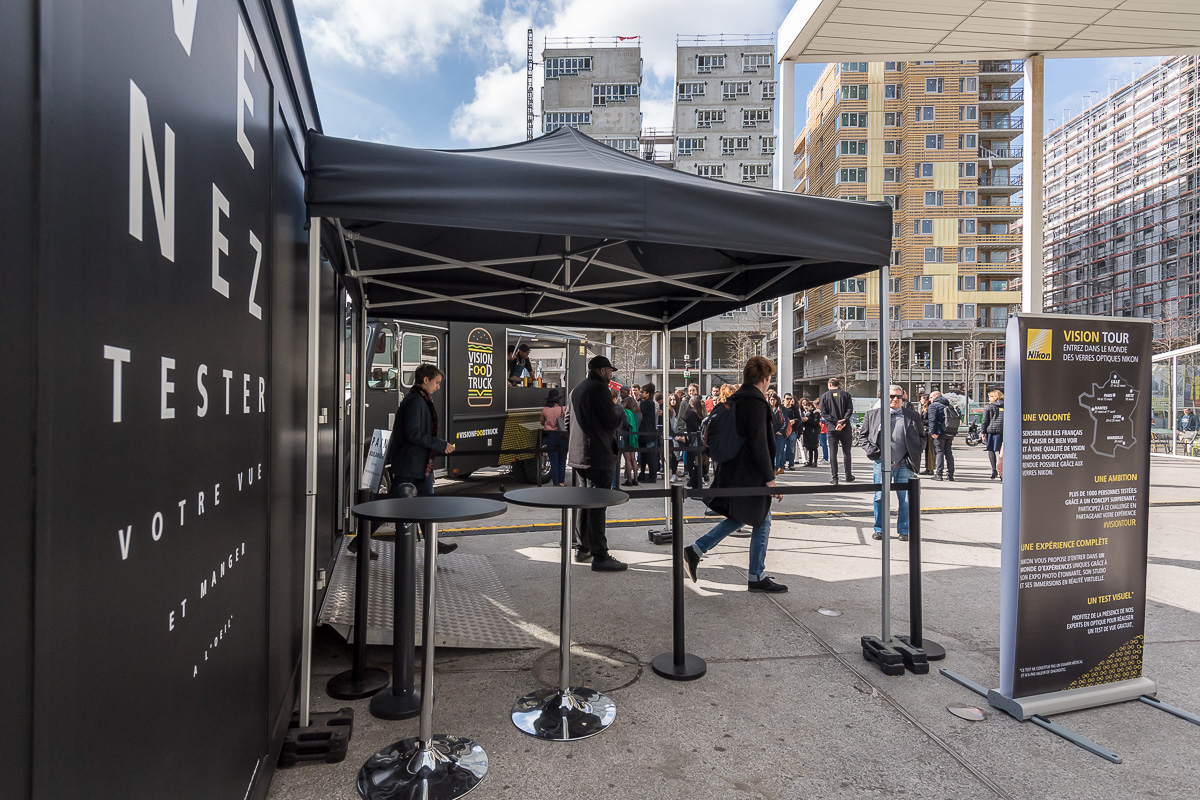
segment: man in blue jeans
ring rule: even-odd
[[[773,362],[762,356],[750,357],[744,369],[742,386],[729,398],[733,408],[733,421],[743,443],[735,457],[718,465],[712,489],[763,487],[775,487],[775,439],[772,426],[772,414],[765,395],[775,368]],[[764,574],[770,527],[770,506],[772,498],[782,501],[782,495],[712,498],[708,506],[726,518],[684,550],[684,562],[689,575],[695,583],[699,563],[703,555],[744,524],[752,525],[747,588],[749,592],[778,593],[787,592],[787,587]]]
[[[888,431],[891,437],[892,483],[905,482],[913,478],[914,473],[913,466],[924,451],[924,426],[920,415],[906,404],[904,390],[896,385],[891,385],[888,394]],[[881,409],[877,408],[867,412],[859,436],[859,443],[864,449],[868,458],[873,461],[873,477],[875,484],[882,481],[882,465],[881,460],[882,436]],[[909,512],[907,491],[899,491],[897,529],[901,542],[909,539]],[[874,540],[882,540],[882,511],[881,492],[876,491],[874,499]]]

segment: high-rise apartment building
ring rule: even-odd
[[[776,95],[774,35],[740,37],[708,36],[680,37],[677,41],[674,123],[676,169],[697,175],[770,188],[776,144],[774,109]]]
[[[975,398],[1003,378],[1003,339],[1009,311],[1022,300],[1011,284],[1020,276],[1020,234],[1014,227],[1021,217],[1019,176],[1023,61],[980,62],[853,62],[828,65],[808,97],[806,127],[794,144],[796,189],[810,194],[890,203],[895,210],[889,287],[892,380],[914,392],[963,384]],[[830,376],[842,376],[868,395],[877,391],[878,367],[879,286],[873,275],[813,289],[798,297],[795,320],[796,387],[809,395],[819,391]]]
[[[1047,311],[1151,318],[1156,320],[1156,338],[1174,344],[1195,342],[1200,331],[1200,191],[1200,138],[1197,128],[1200,93],[1200,60],[1193,55],[1173,57],[1095,104],[1047,135],[1045,142],[1045,302]]]
[[[573,127],[614,148],[634,155],[638,155],[642,124],[641,99],[642,67],[640,37],[611,37],[547,40],[543,55],[544,85],[542,93],[542,133],[549,133],[561,127]]]

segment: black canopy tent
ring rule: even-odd
[[[419,150],[309,134],[306,198],[310,217],[325,219],[326,253],[353,282],[373,316],[644,329],[682,326],[743,306],[874,270],[888,261],[892,232],[890,207],[882,203],[863,203],[745,187],[679,172],[619,152],[567,127],[537,139],[503,147],[465,151]]]
[[[662,330],[667,343],[670,330],[755,303],[879,269],[881,318],[887,317],[887,267],[891,250],[892,210],[887,204],[858,202],[747,187],[687,174],[624,154],[567,127],[537,139],[495,148],[461,151],[423,150],[334,138],[309,131],[307,145],[306,198],[310,220],[310,272],[315,274],[319,253],[334,262],[364,313],[416,320],[466,321],[568,327]],[[361,374],[352,387],[352,424],[356,436],[354,476],[361,471]],[[316,351],[315,321],[309,325],[310,354]],[[887,353],[887,325],[880,326],[881,352]],[[305,645],[302,685],[307,677],[309,648]],[[301,717],[307,721],[307,692],[302,693]],[[664,425],[664,453],[670,445],[669,429]],[[881,385],[887,378],[885,362],[880,369]],[[665,357],[662,389],[668,387]]]

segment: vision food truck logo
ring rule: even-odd
[[[1035,329],[1028,329],[1026,358],[1030,361],[1051,361],[1052,329]]]
[[[491,334],[483,328],[474,328],[467,337],[467,351],[468,359],[467,404],[472,407],[491,407],[493,402],[494,364],[494,344]]]

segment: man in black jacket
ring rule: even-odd
[[[389,496],[397,496],[396,491],[401,484],[408,483],[416,487],[418,496],[430,496],[434,495],[433,482],[434,461],[437,456],[451,454],[456,447],[438,436],[438,419],[432,395],[439,390],[444,375],[436,366],[424,363],[415,368],[413,388],[402,401],[397,411],[389,446],[391,457],[389,470],[390,480]],[[445,554],[457,549],[458,544],[438,541],[438,553]]]
[[[826,425],[827,440],[829,447],[829,457],[832,476],[830,483],[835,486],[839,483],[838,470],[838,450],[840,444],[845,460],[845,480],[852,483],[855,479],[852,472],[851,457],[851,449],[853,441],[853,399],[849,392],[841,388],[839,378],[830,378],[828,382],[828,390],[820,396],[818,405],[822,420]]]
[[[658,427],[658,412],[657,405],[654,400],[655,386],[650,383],[640,386],[640,393],[639,409],[641,416],[639,431],[642,435],[638,437],[640,448],[653,447],[662,440]],[[639,453],[640,468],[639,473],[639,482],[648,472],[648,481],[652,483],[656,481],[658,469],[658,454],[653,452]]]
[[[568,409],[569,425],[568,464],[586,487],[611,488],[613,472],[617,459],[616,433],[624,416],[623,410],[613,403],[608,385],[616,369],[605,356],[595,356],[588,364],[589,374],[571,393]],[[580,510],[577,515],[580,545],[574,560],[581,562],[592,561],[592,571],[618,571],[627,569],[627,565],[609,555],[605,529],[605,508]]]
[[[773,362],[762,356],[750,357],[744,369],[742,386],[731,397],[736,432],[744,442],[733,460],[718,464],[712,489],[775,487],[775,437],[773,433],[772,416],[765,394],[775,370]],[[726,518],[684,550],[685,569],[695,583],[700,559],[727,536],[745,524],[753,527],[749,549],[748,590],[752,592],[779,593],[788,591],[786,585],[778,583],[764,573],[770,526],[770,506],[772,499],[783,500],[781,496],[715,497],[708,505]]]
[[[952,447],[955,434],[948,432],[946,414],[950,404],[949,400],[943,396],[941,392],[936,390],[930,393],[929,422],[929,433],[933,440],[936,457],[936,461],[934,479],[941,481],[945,470],[946,480],[954,482],[955,465]]]

